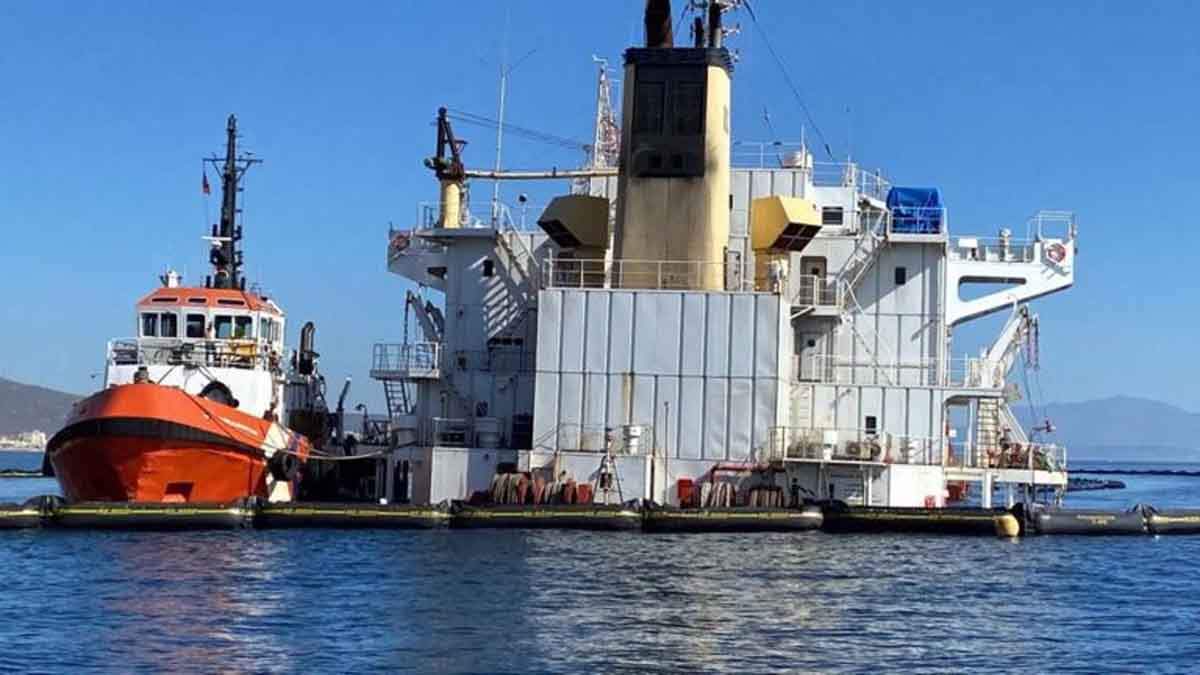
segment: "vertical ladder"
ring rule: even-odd
[[[384,388],[385,397],[389,418],[394,418],[400,415],[409,415],[413,413],[413,404],[409,397],[409,382],[401,380],[382,380]]]

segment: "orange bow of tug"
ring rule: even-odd
[[[52,438],[46,450],[68,501],[228,502],[247,497],[290,497],[300,463],[307,460],[311,447],[306,438],[279,425],[174,387],[145,383],[113,386],[77,403],[65,427]]]

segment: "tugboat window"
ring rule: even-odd
[[[251,317],[247,316],[239,316],[235,318],[235,325],[233,335],[234,339],[245,339],[252,338],[253,321]]]
[[[169,338],[176,338],[178,335],[178,316],[173,313],[162,313],[160,321],[160,337]]]
[[[158,315],[154,313],[142,313],[142,336],[147,337],[156,337],[158,334],[157,328],[158,324]]]
[[[204,314],[188,314],[186,317],[185,329],[187,338],[198,339],[203,339],[205,336],[205,326],[206,320]]]
[[[264,340],[269,340],[269,320],[265,318],[261,318],[259,325],[259,339]]]
[[[217,339],[229,339],[233,337],[233,317],[226,315],[221,315],[216,317],[215,322],[215,335]]]

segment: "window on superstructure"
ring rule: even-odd
[[[158,337],[158,314],[154,313],[142,313],[141,331],[142,337]]]
[[[901,286],[905,284],[907,280],[907,271],[905,267],[895,267],[895,284],[897,287]]]
[[[485,259],[482,264],[482,277],[493,277],[495,273],[494,266],[494,262],[490,259]]]
[[[260,318],[259,325],[259,340],[269,340],[269,319],[265,318]]]
[[[174,313],[162,313],[160,316],[160,337],[169,338],[174,338],[178,337],[178,315]]]
[[[218,339],[231,339],[233,336],[233,317],[226,315],[218,315],[215,319],[215,337]]]
[[[253,337],[252,333],[253,327],[253,321],[252,317],[246,316],[236,316],[234,322],[233,338],[238,339],[249,339]]]
[[[864,425],[866,434],[869,436],[873,436],[877,435],[878,428],[877,423],[877,416],[865,416],[865,421]]]
[[[822,208],[822,225],[829,226],[844,225],[844,209],[840,206],[828,206]]]
[[[206,317],[202,314],[187,314],[185,321],[185,334],[187,338],[194,339],[201,339],[205,338],[205,333]]]

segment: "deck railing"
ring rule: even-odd
[[[778,461],[828,461],[863,462],[920,465],[940,465],[945,461],[935,439],[926,437],[897,435],[865,429],[804,428],[780,426],[771,428],[767,459]]]
[[[810,176],[813,185],[823,187],[854,187],[858,193],[884,200],[892,184],[884,177],[881,171],[862,169],[856,162],[813,162],[805,144],[796,142],[735,141],[731,149],[731,165],[736,168],[751,168],[795,171]]]
[[[771,427],[766,459],[776,461],[857,462],[894,464],[1061,472],[1067,470],[1067,448],[1056,444],[1012,442],[997,450],[989,452],[960,443],[939,440],[931,437],[899,435],[865,429],[800,428],[798,427]]]
[[[120,338],[109,341],[107,347],[107,363],[111,366],[136,365],[177,365],[248,369],[267,369],[273,360],[278,360],[279,356],[264,342],[252,339],[144,338]]]
[[[441,344],[436,342],[397,343],[378,343],[373,346],[371,376],[377,379],[386,379],[391,376],[412,376],[416,374],[428,375],[437,373],[441,366]]]
[[[958,357],[947,359],[939,369],[939,359],[931,358],[890,362],[878,362],[835,355],[814,354],[793,357],[793,378],[798,381],[825,384],[863,384],[872,383],[880,379],[918,386],[942,386],[954,388],[996,390],[1004,387],[1006,374],[1000,371],[1000,364],[980,357]]]
[[[543,277],[548,288],[589,288],[675,290],[724,290],[727,285],[727,265],[721,262],[654,260],[620,260],[553,258],[543,262]],[[752,290],[748,287],[741,290]]]

